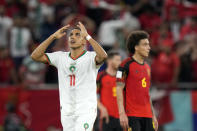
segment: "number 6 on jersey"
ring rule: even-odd
[[[146,82],[146,78],[144,77],[142,80],[142,87],[145,88],[146,88],[147,84]]]

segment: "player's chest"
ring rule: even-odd
[[[129,71],[129,77],[133,78],[131,79],[141,80],[145,78],[148,80],[150,80],[150,77],[151,73],[150,68],[148,68],[144,65],[136,65],[138,66],[135,65],[131,65]]]
[[[89,68],[90,70],[90,64],[91,66],[90,60],[87,58],[83,58],[75,60],[74,60],[70,58],[64,60],[62,60],[60,64],[60,67],[61,71],[62,71],[67,74],[71,74],[84,73],[88,71]]]

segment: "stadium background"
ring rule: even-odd
[[[59,108],[59,100],[57,82],[57,72],[55,68],[47,65],[37,63],[28,58],[31,51],[51,34],[62,26],[69,23],[74,26],[77,21],[82,21],[88,29],[89,34],[97,40],[107,50],[114,50],[119,52],[124,59],[128,54],[125,45],[126,37],[130,31],[140,29],[145,30],[150,33],[150,38],[152,51],[150,56],[147,60],[152,68],[152,83],[151,94],[160,126],[159,131],[197,131],[197,58],[197,4],[195,0],[54,0],[1,0],[0,3],[0,130],[13,131],[61,131]],[[60,50],[68,51],[68,47],[66,43],[66,37],[55,41],[47,50],[50,52]],[[99,124],[95,123],[95,131],[98,130]],[[92,50],[91,46],[87,44],[87,50]],[[105,64],[101,69],[105,69]]]

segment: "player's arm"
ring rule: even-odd
[[[31,57],[34,61],[42,62],[43,63],[47,63],[47,59],[48,60],[46,56],[45,57],[45,52],[47,48],[53,41],[53,40],[58,39],[65,35],[66,34],[65,30],[67,30],[69,26],[70,25],[67,25],[63,27],[58,30],[53,34],[50,36],[44,41],[32,52]]]
[[[107,54],[103,48],[87,33],[87,31],[84,26],[80,21],[78,25],[77,25],[81,30],[82,34],[86,39],[87,40],[88,40],[90,44],[91,44],[93,48],[96,53],[96,59],[95,57],[96,64],[100,64],[104,62],[104,61],[107,57]]]
[[[117,78],[116,86],[117,90],[117,101],[119,113],[120,121],[120,125],[125,129],[127,129],[129,127],[128,122],[128,118],[125,112],[124,105],[123,92],[124,86],[125,88],[124,77],[122,75],[122,71],[118,71],[116,76]]]
[[[104,122],[109,123],[109,115],[107,109],[101,102],[99,98],[97,100],[97,105],[100,112],[101,112],[100,119],[104,119],[105,117],[106,121]]]

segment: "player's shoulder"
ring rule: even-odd
[[[94,51],[86,51],[87,54],[92,54],[92,55],[97,53]]]
[[[145,67],[150,69],[150,65],[146,62],[144,62]]]
[[[107,75],[107,74],[105,70],[104,71],[100,71],[97,76],[97,80],[99,80],[100,81],[103,77]]]
[[[104,69],[102,72],[101,70],[98,74],[98,76],[102,76],[107,75],[106,71]]]
[[[127,64],[130,63],[132,63],[134,61],[132,57],[128,57],[126,58],[121,62],[120,66],[123,67]]]

